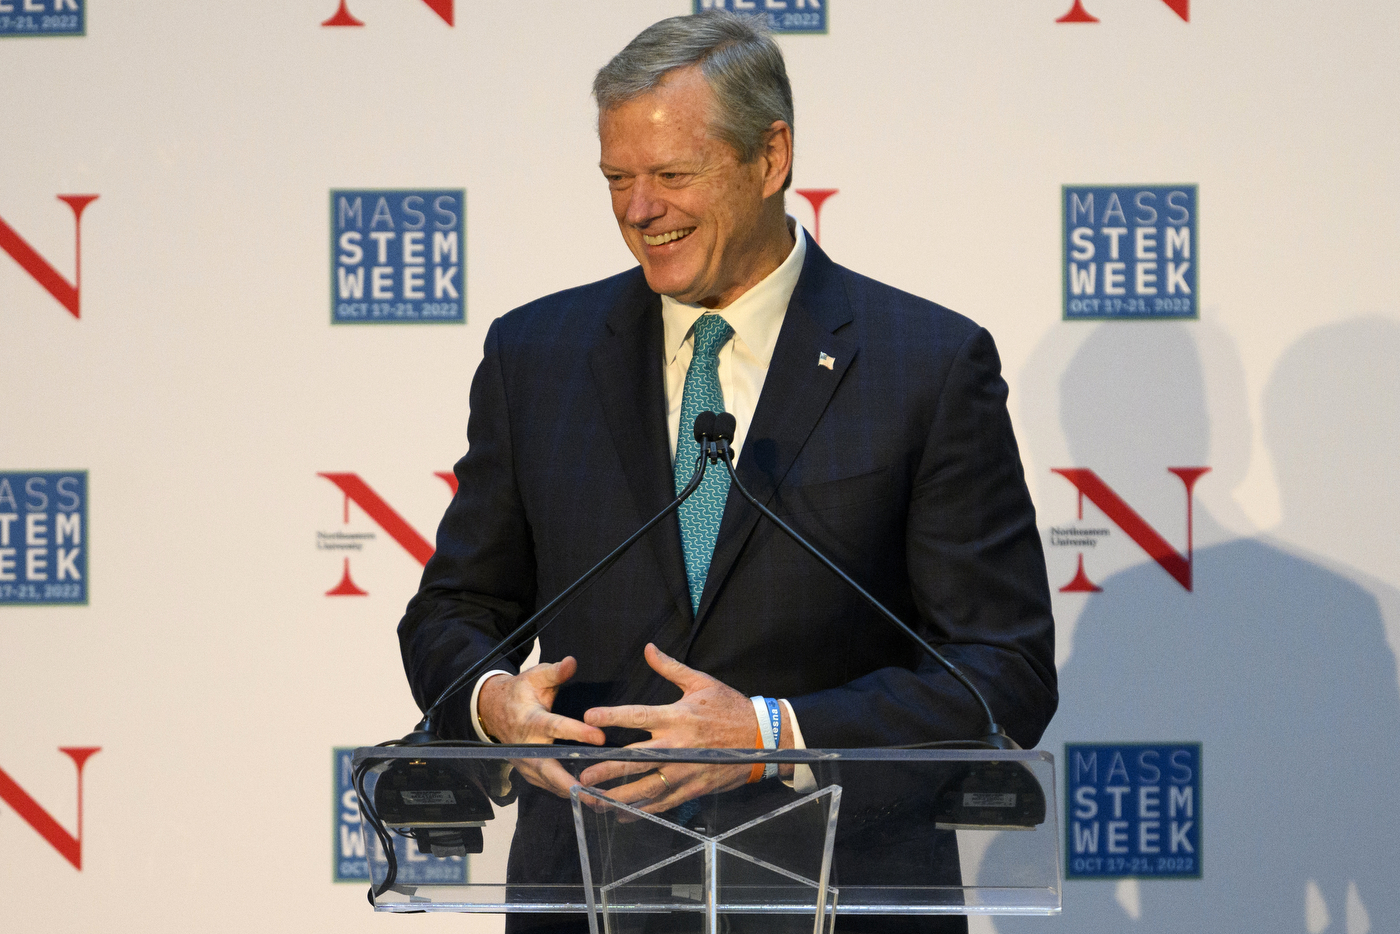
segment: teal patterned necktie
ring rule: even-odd
[[[724,412],[723,398],[718,375],[718,352],[734,333],[732,327],[719,315],[708,314],[700,317],[694,325],[694,351],[684,384],[674,471],[675,487],[678,496],[690,480],[699,451],[692,428],[697,415],[705,411]],[[692,607],[697,613],[711,560],[730,484],[729,476],[722,465],[712,465],[707,468],[702,484],[679,508],[679,523]]]

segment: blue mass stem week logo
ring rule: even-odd
[[[0,0],[0,38],[38,36],[48,37],[85,35],[85,0]]]
[[[748,15],[761,15],[766,18],[768,27],[775,33],[794,34],[824,34],[828,32],[826,0],[692,0],[692,12],[697,14],[711,10],[725,10]]]
[[[1065,320],[1192,319],[1199,318],[1198,275],[1197,186],[1066,186],[1062,190],[1063,234],[1063,315]]]
[[[1065,743],[1064,756],[1066,775],[1066,878],[1156,878],[1197,879],[1202,877],[1201,828],[1201,743]]]
[[[331,323],[465,323],[465,191],[460,189],[331,190]]]
[[[80,605],[88,603],[87,574],[87,471],[47,472],[0,472],[0,605]]]

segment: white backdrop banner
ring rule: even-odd
[[[0,929],[28,932],[500,930],[500,918],[374,916],[359,879],[341,750],[404,734],[416,720],[393,630],[426,560],[465,445],[468,388],[489,322],[515,305],[631,266],[610,212],[589,92],[593,72],[647,24],[722,0],[476,2],[385,0],[214,3],[0,0],[0,696]],[[1400,9],[1395,4],[1157,0],[756,0],[779,28],[796,96],[796,173],[787,206],[837,262],[970,315],[997,337],[1055,593],[1062,706],[1042,745],[1060,759],[1066,883],[1062,919],[973,922],[975,931],[1369,931],[1400,930],[1400,826],[1391,785],[1400,774],[1400,431],[1400,133]]]

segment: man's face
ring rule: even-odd
[[[672,71],[654,91],[600,114],[601,168],[609,183],[613,209],[624,239],[641,265],[651,290],[694,304],[723,308],[770,272],[772,231],[761,226],[768,159],[762,155],[743,165],[732,147],[707,133],[713,94],[696,66]]]

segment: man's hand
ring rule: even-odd
[[[516,676],[498,675],[486,680],[477,697],[477,710],[488,735],[508,744],[552,743],[557,738],[598,745],[605,743],[603,730],[552,712],[552,707],[559,687],[568,681],[577,671],[577,661],[571,656],[551,664],[538,664]],[[557,761],[550,759],[513,760],[516,771],[532,784],[566,798],[576,781]]]
[[[682,699],[672,704],[659,706],[632,705],[592,708],[585,713],[585,723],[595,727],[617,726],[649,731],[652,738],[629,748],[754,748],[758,725],[751,700],[711,676],[687,667],[648,643],[645,650],[646,661],[658,673],[683,691]],[[608,796],[651,813],[660,813],[708,793],[727,790],[746,783],[752,768],[748,765],[667,764],[663,771],[646,762],[602,762],[585,769],[578,778],[581,783],[595,786],[612,779],[645,773],[637,780],[610,790]],[[784,731],[787,747],[792,745],[790,726],[784,713]]]

